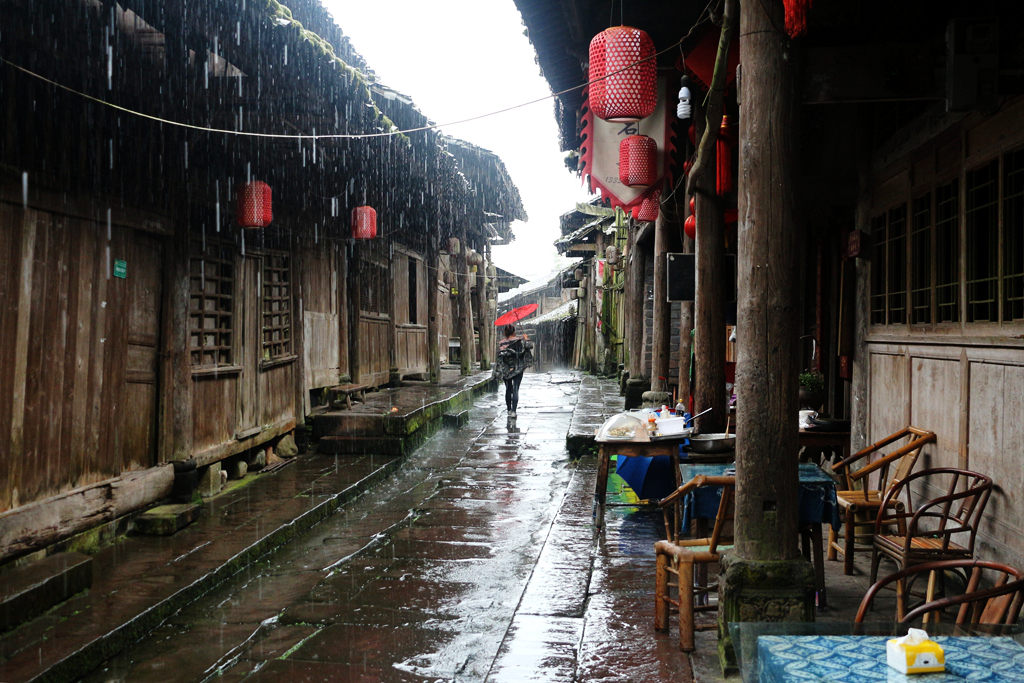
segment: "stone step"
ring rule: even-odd
[[[324,436],[319,441],[318,452],[326,454],[335,454],[358,455],[368,454],[391,455],[401,455],[405,453],[406,447],[406,440],[400,437],[388,436]]]
[[[188,503],[186,504],[174,504],[155,507],[136,517],[135,522],[135,530],[141,534],[161,536],[169,536],[184,528],[197,519],[202,507],[202,503]]]
[[[6,632],[34,618],[78,593],[91,587],[93,578],[92,558],[81,553],[70,552],[54,554],[42,560],[9,570],[0,577],[0,632]]]
[[[456,413],[446,414],[443,417],[443,425],[448,428],[453,428],[457,429],[468,424],[469,420],[469,410],[464,410]]]

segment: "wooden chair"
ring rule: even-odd
[[[914,473],[892,487],[884,499],[875,523],[874,544],[871,566],[871,583],[875,582],[882,556],[892,559],[900,571],[915,565],[946,560],[967,560],[972,558],[977,530],[993,486],[991,478],[975,472],[956,468],[935,468]],[[926,488],[945,490],[944,494],[927,500],[920,506],[914,506],[913,496]],[[896,510],[889,502],[902,496],[907,499],[907,511]],[[898,604],[904,603],[905,581],[896,580]]]
[[[673,607],[678,612],[680,647],[682,651],[694,651],[694,612],[718,608],[709,604],[695,605],[695,599],[710,592],[715,587],[705,586],[698,590],[694,590],[694,566],[719,561],[723,550],[731,549],[734,508],[735,476],[705,476],[701,475],[692,479],[660,502],[664,516],[669,540],[656,542],[655,629],[661,631],[669,630],[669,617]],[[708,538],[680,539],[679,516],[683,496],[699,487],[721,487],[722,492],[713,530]],[[678,600],[671,598],[672,587],[678,588]]]
[[[935,433],[909,426],[835,464],[832,469],[842,480],[837,496],[844,533],[843,544],[839,543],[836,529],[831,529],[829,536],[828,560],[837,560],[837,551],[844,555],[844,573],[848,575],[854,574],[854,552],[871,550],[873,543],[873,526],[882,499],[892,487],[911,473],[924,445],[936,441]],[[910,440],[889,453],[880,453],[884,449],[905,438]],[[869,476],[877,472],[874,488],[869,484]],[[890,478],[890,465],[895,465]],[[897,507],[902,503],[893,499]]]
[[[877,581],[869,589],[862,601],[854,622],[862,623],[878,591],[895,582],[911,582],[922,575],[928,575],[928,590],[924,603],[908,612],[904,593],[897,604],[897,614],[901,623],[913,623],[920,619],[924,623],[938,623],[945,615],[947,608],[958,607],[955,620],[956,625],[998,624],[1014,625],[1019,617],[1024,601],[1024,572],[1002,564],[977,560],[948,560],[912,566]],[[963,572],[968,575],[964,594],[935,598],[936,578],[949,571]]]

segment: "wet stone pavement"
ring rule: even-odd
[[[652,629],[654,560],[652,547],[659,534],[660,514],[625,506],[609,508],[607,534],[595,541],[591,520],[596,458],[572,459],[566,449],[566,436],[580,391],[579,376],[542,374],[525,376],[517,421],[507,421],[502,393],[483,395],[470,411],[469,426],[433,435],[395,474],[277,553],[249,567],[171,618],[142,641],[86,677],[85,681],[340,681],[693,681],[689,658],[676,649],[676,634],[656,634]],[[337,468],[345,468],[345,456],[337,456]]]

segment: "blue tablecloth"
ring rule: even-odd
[[[803,463],[798,466],[800,484],[798,506],[800,523],[805,524],[823,523],[838,529],[840,525],[839,509],[836,498],[836,489],[834,480],[819,467],[809,463]],[[692,518],[715,519],[721,499],[721,489],[717,487],[700,487],[687,495],[684,502],[682,528],[689,529]],[[713,476],[722,476],[727,469],[731,469],[734,465],[722,464],[695,464],[681,463],[680,468],[683,484],[698,475]]]
[[[932,638],[944,648],[946,673],[903,675],[886,665],[886,643],[891,637],[875,636],[761,636],[758,640],[758,680],[762,683],[779,683],[795,681],[826,681],[838,683],[865,683],[882,681],[888,683],[943,683],[961,681],[1000,683],[1024,682],[1024,647],[1010,637],[937,637]]]

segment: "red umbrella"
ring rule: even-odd
[[[533,303],[518,307],[507,312],[498,317],[494,322],[495,326],[502,326],[516,323],[535,312],[539,304]]]

